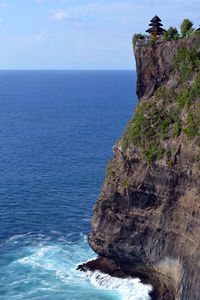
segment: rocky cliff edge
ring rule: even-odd
[[[175,41],[159,41],[153,44],[138,43],[134,50],[137,68],[137,93],[140,99],[133,116],[128,124],[123,136],[113,147],[114,157],[108,162],[105,181],[100,195],[94,209],[94,214],[91,222],[92,230],[88,238],[90,246],[103,260],[107,259],[116,264],[118,269],[130,275],[131,273],[147,279],[155,286],[159,283],[154,299],[200,300],[200,294],[200,132],[200,59],[199,55],[200,39],[199,34],[192,37]]]

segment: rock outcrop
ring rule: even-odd
[[[135,48],[135,55],[137,67],[137,93],[140,99],[139,103],[132,121],[128,125],[124,135],[113,147],[114,158],[108,163],[106,177],[101,194],[94,208],[94,215],[91,221],[92,230],[88,238],[90,246],[100,256],[114,261],[119,269],[128,271],[150,278],[158,278],[161,287],[168,287],[168,292],[164,289],[158,292],[157,299],[200,300],[200,162],[200,137],[199,133],[200,119],[200,87],[198,57],[198,44],[199,36],[190,38],[166,42],[158,42],[154,45],[139,43]],[[194,67],[190,59],[181,58],[180,65],[173,67],[173,60],[181,47],[184,52],[194,48],[195,57],[197,62]],[[183,64],[188,72],[182,73]]]
[[[193,38],[162,42],[162,41],[155,43],[151,44],[150,40],[139,40],[139,42],[136,46],[134,50],[136,63],[137,77],[137,94],[139,99],[143,97],[143,98],[147,99],[151,97],[156,89],[166,83],[168,80],[173,68],[172,63],[173,59],[177,52],[177,49],[184,45],[189,47],[193,44],[197,37],[193,37]]]

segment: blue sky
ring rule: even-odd
[[[194,0],[143,0],[106,0],[36,0],[0,0],[0,69],[135,69],[135,64],[132,51],[132,35],[136,32],[143,32],[148,28],[149,20],[156,14],[160,17],[166,30],[170,25],[175,26],[179,29],[181,23],[184,18],[190,18],[196,28],[200,23],[200,1]]]

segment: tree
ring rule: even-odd
[[[181,25],[181,31],[182,37],[187,37],[191,35],[191,33],[195,30],[192,28],[193,24],[189,19],[184,19]]]
[[[178,32],[177,28],[170,27],[164,34],[163,37],[163,39],[167,41],[171,40],[175,40],[179,39],[179,35],[180,36]]]
[[[134,48],[137,43],[139,39],[147,39],[148,37],[148,35],[144,35],[140,33],[137,33],[133,35],[133,39],[132,40]]]

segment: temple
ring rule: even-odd
[[[163,25],[159,22],[161,22],[161,20],[157,15],[149,22],[152,22],[148,25],[151,26],[148,30],[145,31],[149,33],[150,33],[150,38],[161,36],[162,36],[165,31],[162,27]]]

